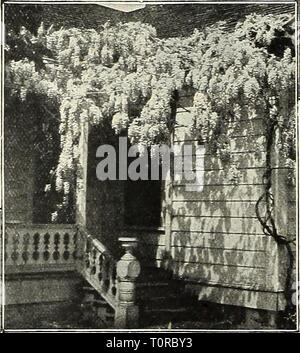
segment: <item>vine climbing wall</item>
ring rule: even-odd
[[[173,182],[171,202],[171,224],[170,235],[172,262],[172,270],[176,276],[187,281],[189,289],[198,294],[201,300],[233,305],[272,310],[282,310],[285,304],[283,294],[288,257],[284,249],[277,245],[273,238],[264,234],[262,227],[257,218],[255,207],[258,199],[264,193],[265,187],[264,175],[266,168],[266,142],[262,117],[251,119],[246,116],[232,131],[230,140],[233,159],[238,173],[233,177],[228,167],[217,154],[206,152],[204,159],[204,169],[199,191],[188,191],[187,187],[190,182],[183,180]],[[277,220],[287,233],[292,233],[295,226],[294,200],[296,195],[290,190],[289,199],[283,200],[274,186],[274,196],[278,203],[276,204]],[[189,144],[196,146],[197,142],[186,127],[191,117],[190,108],[179,108],[177,114],[177,124],[174,145],[182,146]],[[276,164],[275,169],[278,176],[287,172],[286,168]],[[285,180],[276,178],[276,188],[285,188]],[[287,206],[291,210],[288,217],[283,216],[287,211]],[[182,101],[187,105],[187,96]]]

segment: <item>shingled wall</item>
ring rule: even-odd
[[[255,208],[257,201],[264,192],[266,186],[264,175],[266,168],[266,139],[264,135],[263,115],[251,120],[245,112],[244,118],[238,126],[231,127],[231,145],[232,157],[238,169],[238,181],[231,181],[227,167],[218,154],[207,151],[204,156],[204,163],[202,178],[198,184],[199,190],[191,191],[186,188],[192,183],[184,179],[173,182],[171,190],[171,209],[170,250],[172,262],[172,270],[175,276],[186,281],[188,289],[199,296],[199,300],[270,310],[283,310],[285,306],[284,291],[286,271],[288,260],[286,249],[275,242],[270,236],[266,236],[257,218]],[[275,217],[280,234],[295,237],[295,189],[286,183],[288,170],[279,159],[278,152],[275,148],[273,154],[273,185],[272,190],[275,201]],[[178,109],[177,116],[178,127],[175,134],[174,144],[178,146],[191,145],[195,148],[198,144],[187,127],[192,118],[188,107],[184,109]],[[193,155],[194,160],[200,156]]]

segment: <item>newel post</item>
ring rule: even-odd
[[[138,327],[138,322],[139,316],[138,307],[135,303],[136,281],[140,273],[140,263],[133,254],[133,250],[137,245],[137,239],[135,238],[123,237],[118,239],[125,251],[125,253],[117,264],[118,293],[118,303],[115,315],[115,328],[131,328]]]

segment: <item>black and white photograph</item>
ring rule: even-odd
[[[298,51],[297,2],[289,1],[18,1],[3,1],[1,9],[1,73],[0,182],[1,332],[114,332],[116,337],[106,342],[106,347],[139,350],[144,344],[157,350],[163,346],[192,348],[192,338],[176,339],[179,332],[299,332],[298,179]],[[136,333],[171,333],[174,339],[144,342],[133,339]],[[117,340],[119,332],[133,332],[131,341]]]

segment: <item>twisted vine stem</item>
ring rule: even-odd
[[[263,176],[263,180],[265,181],[265,189],[263,194],[259,198],[256,203],[255,209],[257,218],[261,224],[264,234],[273,238],[277,244],[285,246],[288,256],[289,263],[287,269],[284,292],[286,303],[285,313],[293,312],[292,293],[292,276],[295,258],[292,249],[291,244],[295,242],[295,239],[289,240],[288,237],[278,233],[275,221],[273,216],[274,202],[274,197],[272,191],[272,173],[273,169],[272,164],[272,149],[274,141],[275,132],[277,127],[277,122],[275,121],[268,125],[266,133],[267,142],[266,161],[266,170]],[[260,205],[264,200],[266,204],[266,214],[263,216],[260,211]]]

